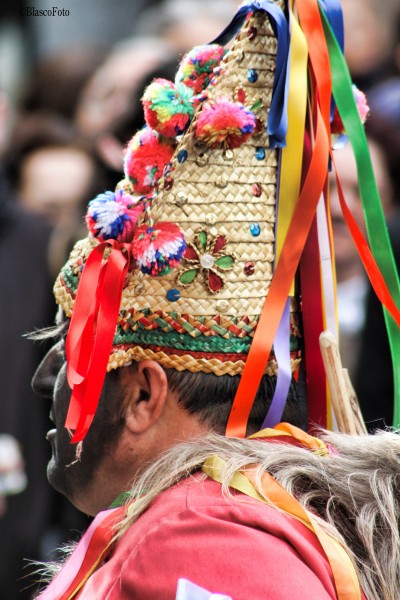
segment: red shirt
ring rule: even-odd
[[[79,596],[79,600],[175,600],[178,578],[185,578],[213,593],[226,594],[236,600],[324,600],[337,599],[329,565],[314,534],[296,519],[283,514],[278,510],[239,493],[232,498],[224,498],[221,485],[209,479],[203,480],[197,476],[188,479],[162,493],[119,541],[111,557],[89,579]]]

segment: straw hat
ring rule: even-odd
[[[193,75],[197,65],[205,65],[212,47],[198,48],[184,58],[175,83],[177,87],[187,84],[193,114],[186,105],[190,126],[175,141],[155,133],[162,152],[167,154],[168,164],[162,176],[146,187],[132,172],[132,160],[144,146],[142,142],[154,133],[147,129],[136,135],[126,150],[125,159],[126,178],[118,185],[116,194],[143,208],[136,225],[144,235],[149,224],[157,231],[158,223],[176,225],[182,233],[181,246],[170,265],[159,276],[149,275],[137,249],[124,283],[116,330],[108,363],[108,370],[148,358],[154,359],[167,368],[235,375],[241,373],[270,284],[274,267],[278,150],[272,149],[266,129],[274,84],[277,43],[274,31],[265,11],[250,13],[228,52],[215,47],[209,85],[200,93]],[[82,268],[94,247],[103,239],[108,239],[101,227],[97,203],[90,214],[93,235],[77,243],[55,284],[55,297],[69,318],[72,314],[77,287],[82,274]],[[301,335],[299,324],[298,303],[294,297],[291,303],[291,366],[294,371],[300,362]],[[166,82],[158,81],[158,92],[151,88],[143,96],[148,119],[164,133],[169,129],[158,113],[154,94],[167,89]],[[236,131],[224,120],[227,113],[244,119],[243,131]],[[269,375],[276,374],[277,364],[272,353],[266,371]],[[228,132],[218,130],[219,121],[223,120]],[[131,246],[139,244],[137,235]],[[222,59],[216,68],[218,53]]]

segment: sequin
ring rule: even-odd
[[[261,232],[261,228],[259,224],[257,223],[252,223],[250,227],[250,232],[253,237],[257,237],[259,236]]]
[[[254,274],[255,268],[253,263],[251,262],[247,262],[244,267],[244,271],[246,276],[250,276]]]
[[[164,181],[164,189],[168,191],[172,189],[174,182],[173,178],[169,177],[166,177]]]
[[[250,27],[247,33],[247,36],[250,41],[254,40],[257,35],[257,28],[253,26],[251,27]]]
[[[265,149],[262,147],[257,147],[255,151],[255,156],[257,160],[261,160],[260,161],[265,159]]]
[[[238,101],[244,104],[246,100],[246,93],[244,89],[243,88],[239,88],[239,89],[237,92],[237,97]]]
[[[247,78],[250,83],[255,83],[258,79],[258,74],[256,70],[254,69],[248,69],[247,74]]]
[[[172,288],[167,291],[166,296],[167,300],[173,302],[179,300],[180,296],[180,292],[179,290],[175,288]]]
[[[255,183],[252,187],[252,192],[253,196],[258,197],[260,197],[262,194],[262,188],[260,184],[259,183]]]
[[[187,160],[188,154],[186,150],[183,149],[179,151],[177,155],[177,159],[179,163],[183,163]]]

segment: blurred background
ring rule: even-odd
[[[182,54],[193,46],[211,41],[231,19],[239,3],[235,0],[60,0],[31,0],[2,0],[0,11],[0,281],[0,387],[0,600],[31,599],[37,587],[35,576],[23,560],[52,560],[57,546],[78,536],[89,522],[48,486],[45,473],[50,449],[45,439],[50,404],[34,396],[30,388],[30,379],[46,348],[21,337],[27,332],[53,323],[55,310],[51,292],[52,283],[73,245],[84,233],[82,218],[88,201],[104,189],[113,189],[122,176],[122,148],[143,122],[140,99],[144,86],[156,76],[172,79]],[[355,84],[366,93],[371,111],[366,128],[383,206],[388,219],[396,260],[400,262],[400,6],[398,0],[342,0],[346,27],[345,52]],[[363,269],[338,207],[335,185],[332,181],[332,210],[337,264],[341,352],[359,396],[370,429],[391,425],[393,389],[390,360],[381,310],[369,288]],[[347,201],[360,224],[364,228],[354,162],[349,146],[335,153]],[[12,456],[1,450],[1,433],[16,442]],[[38,11],[55,11],[53,16],[40,15]]]

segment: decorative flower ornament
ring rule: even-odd
[[[141,198],[132,196],[119,189],[116,193],[109,191],[99,195],[89,203],[85,220],[89,230],[92,235],[101,242],[106,240],[113,239],[121,243],[131,242],[139,217],[143,211],[143,205]]]
[[[187,286],[193,283],[200,274],[210,292],[217,293],[224,288],[225,283],[221,273],[232,270],[235,260],[234,255],[226,252],[227,239],[225,235],[221,235],[213,236],[204,229],[200,229],[197,233],[192,243],[188,242],[187,247],[183,255],[185,266],[177,275],[176,282],[184,286]]]

